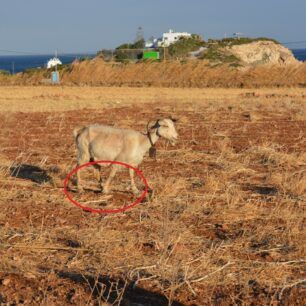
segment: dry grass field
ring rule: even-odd
[[[149,62],[129,63],[107,62],[100,58],[94,58],[93,60],[76,62],[60,71],[60,75],[61,83],[69,86],[74,85],[85,86],[112,86],[119,87],[123,86],[138,87],[206,88],[230,88],[295,87],[306,88],[306,63],[301,63],[283,66],[277,65],[258,65],[247,67],[234,68],[227,64],[214,64],[204,60],[190,60],[184,61],[174,60],[163,62]],[[41,85],[50,82],[50,71],[43,69],[38,69],[28,73],[20,73],[13,75],[0,75],[0,85]]]
[[[71,87],[0,87],[0,305],[234,305],[305,305],[305,238],[304,234],[306,191],[306,89],[199,89]],[[148,120],[172,115],[180,120],[176,125],[181,140],[173,148],[161,139],[158,143],[157,161],[146,157],[140,167],[154,193],[139,205],[123,213],[107,215],[93,214],[77,208],[68,201],[63,192],[63,181],[67,173],[76,166],[76,152],[71,133],[74,127],[91,123],[102,123],[145,131]],[[101,194],[95,191],[97,184],[89,170],[85,174],[89,188],[82,194],[71,191],[75,198],[99,208],[121,207],[136,198],[126,190],[127,178],[125,172],[116,177],[111,200],[100,203]]]

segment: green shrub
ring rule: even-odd
[[[117,47],[116,50],[125,49],[143,49],[145,46],[145,40],[143,39],[141,39],[139,40],[134,43],[125,43]]]
[[[6,70],[0,70],[0,75],[10,75],[10,72]]]
[[[72,70],[72,65],[70,64],[61,64],[63,65],[58,65],[57,68],[58,71],[62,71],[69,72]]]
[[[200,37],[200,36],[193,34],[191,38],[182,37],[175,43],[170,45],[168,48],[168,54],[172,57],[176,58],[180,58],[188,56],[188,53],[194,51],[198,50],[201,47],[206,46],[206,44]]]
[[[271,41],[277,44],[279,44],[279,42],[277,40],[264,37],[256,38],[240,37],[242,38],[226,38],[219,40],[215,40],[209,39],[208,42],[210,44],[214,44],[220,47],[222,47],[238,45],[248,44],[253,42],[262,41]]]
[[[115,60],[120,62],[135,61],[142,59],[143,55],[143,52],[137,49],[132,49],[134,50],[116,50],[114,54],[115,58]]]
[[[145,48],[145,41],[144,39],[140,39],[134,43],[125,43],[117,47],[115,52],[114,55],[115,60],[119,62],[127,62],[131,60],[138,60],[142,58],[142,52],[138,51]],[[98,54],[103,54],[104,56],[105,51],[102,50],[101,52],[98,52]],[[130,50],[125,50],[125,49],[129,49]]]
[[[27,68],[29,69],[25,69],[23,73],[26,74],[34,75],[35,74],[43,70],[41,69],[43,68]]]
[[[129,61],[129,58],[126,52],[120,51],[116,51],[115,56],[116,61],[122,62]]]
[[[77,59],[79,60],[77,61],[81,62],[88,61],[92,59],[88,56],[83,56]],[[62,64],[61,66],[63,66]]]
[[[247,44],[258,41],[271,41],[277,44],[280,44],[276,40],[264,37],[260,38],[253,38],[243,37],[241,38],[226,38],[218,40],[209,39],[207,43],[208,47],[207,50],[202,53],[199,58],[201,59],[205,59],[210,61],[217,62],[229,63],[231,67],[235,67],[240,66],[240,59],[233,55],[228,53],[224,48],[229,47],[236,45],[240,45]]]
[[[205,59],[210,61],[228,63],[239,63],[239,59],[235,56],[231,54],[226,53],[225,51],[218,47],[214,46],[215,47],[209,47],[207,50],[203,52],[199,58],[201,59]]]

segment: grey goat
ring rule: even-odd
[[[106,160],[123,162],[136,167],[141,163],[146,153],[150,150],[155,151],[154,145],[160,137],[164,138],[170,141],[173,146],[179,137],[174,124],[176,120],[167,118],[168,119],[157,119],[152,126],[148,122],[147,133],[143,133],[130,129],[119,128],[110,126],[94,124],[86,127],[76,128],[73,133],[76,143],[78,154],[78,165],[91,161]],[[102,183],[100,169],[96,169],[97,176],[104,194],[110,193],[110,184],[120,166],[112,163],[110,174],[104,185]],[[139,193],[134,180],[134,170],[129,169],[132,190],[135,194]],[[81,182],[80,170],[77,173],[77,186],[80,191],[83,190]]]

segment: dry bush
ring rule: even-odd
[[[107,63],[100,59],[96,59],[73,64],[71,70],[61,72],[61,82],[66,85],[113,86],[129,86],[142,87],[146,86],[165,87],[185,87],[202,88],[209,87],[216,88],[220,87],[233,88],[239,88],[278,87],[282,86],[293,87],[304,86],[306,79],[304,63],[283,67],[276,65],[267,65],[252,67],[244,69],[235,69],[226,64],[224,65],[211,66],[207,61],[189,61],[185,63],[181,63],[177,61],[129,64],[121,63]],[[32,75],[24,74],[18,74],[14,76],[0,76],[0,83],[3,85],[40,85],[45,78],[44,72],[38,72]],[[52,99],[61,99],[63,95],[58,96],[54,95]]]
[[[296,196],[304,196],[306,192],[306,169],[294,172],[289,172],[273,173],[271,177],[271,181],[279,188],[282,193],[291,196],[291,195]]]

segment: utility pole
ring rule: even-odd
[[[240,40],[240,39],[243,35],[243,33],[237,32],[233,34],[235,35],[234,36],[239,40]]]
[[[12,73],[14,76],[15,72],[15,64],[13,60],[12,65]]]
[[[56,48],[55,53],[55,57],[57,60],[58,55],[58,51]],[[55,66],[55,70],[57,73],[57,63]]]
[[[135,43],[138,42],[142,40],[144,40],[144,32],[142,27],[140,26],[139,26],[136,33]]]

